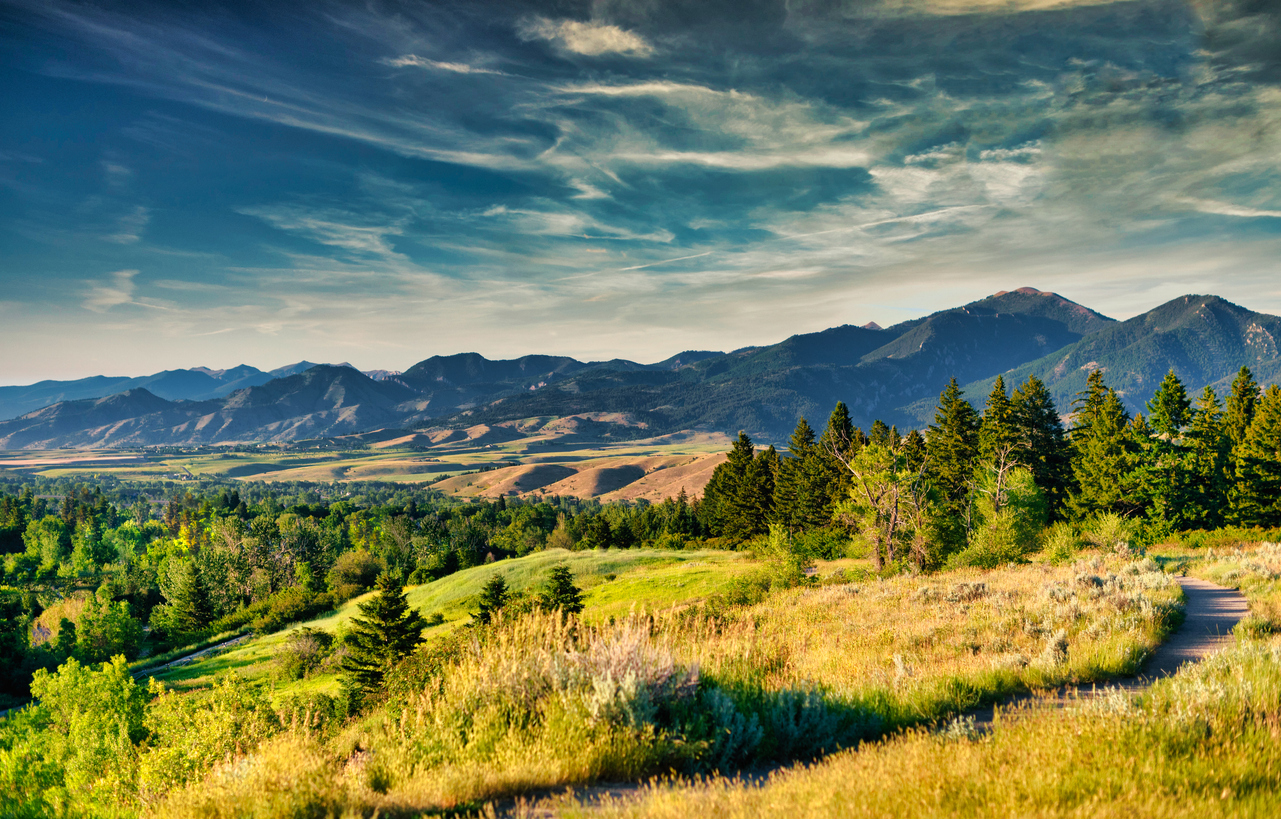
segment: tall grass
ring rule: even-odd
[[[1139,702],[1119,693],[1081,708],[1064,711],[1032,709],[1005,720],[988,736],[918,730],[810,765],[781,771],[760,785],[733,778],[713,778],[696,782],[671,781],[647,786],[634,796],[591,808],[568,801],[558,805],[560,815],[608,817],[785,817],[810,815],[864,817],[956,816],[978,817],[1037,816],[1136,817],[1275,816],[1281,807],[1281,646],[1247,641],[1159,684]]]

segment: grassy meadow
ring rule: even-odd
[[[334,684],[321,673],[285,687],[270,684],[270,662],[285,634],[264,638],[166,675],[175,685],[212,685],[216,703],[220,672],[237,667],[242,686],[262,674],[263,694],[279,710],[278,729],[262,737],[257,751],[188,778],[154,805],[157,816],[410,815],[439,810],[480,810],[486,802],[601,781],[638,780],[670,772],[697,776],[821,757],[918,726],[938,727],[969,707],[1015,692],[1130,673],[1178,620],[1181,591],[1153,560],[1088,554],[1073,565],[1028,564],[987,571],[965,570],[922,576],[870,577],[850,560],[822,566],[813,580],[791,589],[772,584],[770,562],[732,553],[614,552],[537,555],[473,569],[408,591],[413,606],[448,618],[429,632],[426,647],[399,671],[387,700],[353,723],[321,719],[317,693]],[[464,613],[490,573],[501,570],[517,590],[537,583],[543,569],[564,558],[582,581],[587,605],[581,620],[534,613],[482,630],[460,629]],[[687,816],[712,794],[737,794],[727,780],[711,779],[704,789],[654,790],[645,804]],[[336,630],[351,613],[351,605],[309,626]]]

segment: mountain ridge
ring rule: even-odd
[[[963,383],[971,400],[980,407],[996,375],[1004,375],[1009,389],[1033,373],[1045,379],[1064,412],[1091,367],[1107,369],[1109,381],[1135,409],[1172,366],[1192,391],[1229,380],[1243,362],[1255,367],[1261,384],[1281,378],[1281,317],[1255,312],[1213,296],[1182,296],[1121,323],[1056,294],[1021,287],[885,328],[847,324],[733,352],[687,351],[650,365],[622,359],[594,363],[540,353],[498,361],[473,353],[430,356],[402,372],[356,370],[349,365],[318,365],[205,398],[172,400],[139,383],[109,396],[57,402],[0,423],[0,449],[282,442],[391,430],[502,424],[520,419],[599,415],[626,419],[592,427],[611,441],[691,429],[732,435],[743,429],[760,441],[783,442],[801,416],[820,429],[837,401],[845,401],[856,424],[867,427],[876,417],[904,428],[929,423],[937,395],[952,376]],[[197,368],[132,380],[172,385],[174,378],[225,380],[232,385],[263,371],[243,366],[220,371]]]

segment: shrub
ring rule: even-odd
[[[1072,525],[1064,521],[1059,521],[1047,528],[1042,535],[1042,548],[1047,560],[1054,565],[1063,565],[1075,559],[1079,549],[1080,541]]]
[[[1107,512],[1097,514],[1086,522],[1082,530],[1081,537],[1088,544],[1106,551],[1127,552],[1136,532],[1135,523],[1115,513]]]
[[[310,628],[299,628],[290,633],[275,660],[275,672],[278,679],[291,680],[302,679],[320,666],[330,655],[334,639],[328,632]]]
[[[383,568],[382,563],[367,550],[357,549],[341,554],[327,576],[328,586],[335,602],[341,603],[372,588]]]

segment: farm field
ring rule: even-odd
[[[512,424],[406,434],[375,434],[282,448],[271,446],[130,450],[61,450],[0,453],[0,472],[49,478],[110,477],[122,480],[194,481],[203,478],[246,481],[327,483],[369,481],[433,484],[444,493],[465,497],[570,495],[615,500],[661,500],[685,490],[692,497],[699,495],[715,467],[723,461],[728,439],[719,433],[681,433],[654,438],[615,442],[587,439],[562,419],[530,419]]]

